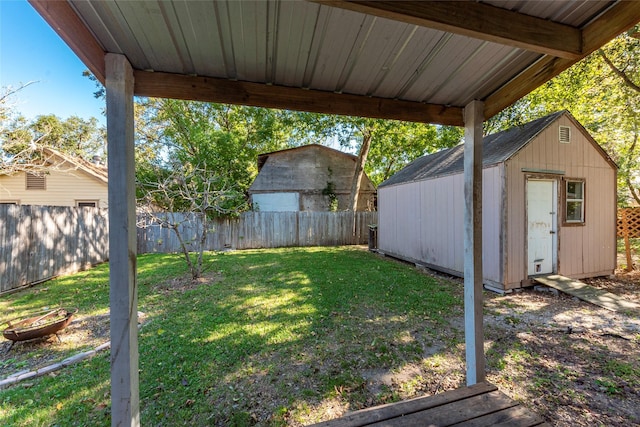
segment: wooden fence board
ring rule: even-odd
[[[633,208],[622,208],[618,209],[617,222],[617,238],[624,238],[626,259],[626,270],[630,271],[634,269],[634,265],[632,257],[632,252],[629,238],[636,238],[640,237],[640,208],[635,207]]]

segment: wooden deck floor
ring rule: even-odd
[[[486,383],[481,383],[475,385],[431,396],[422,397],[353,412],[341,418],[331,420],[314,425],[314,427],[348,427],[371,426],[464,426],[469,427],[492,426],[548,426],[542,418],[516,403],[501,392],[493,385]]]

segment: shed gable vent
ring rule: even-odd
[[[559,126],[559,142],[562,143],[570,143],[571,137],[571,128],[568,126]]]

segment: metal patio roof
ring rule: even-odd
[[[34,7],[62,37],[101,82],[105,80],[104,53],[125,54],[135,71],[135,91],[137,95],[198,100],[457,125],[463,125],[462,108],[473,99],[485,102],[485,117],[490,117],[640,21],[640,2],[595,0],[583,1],[345,1],[341,0],[175,1],[142,1],[30,0]]]

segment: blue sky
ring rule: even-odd
[[[105,119],[102,114],[105,102],[94,98],[93,93],[96,89],[95,84],[81,74],[87,68],[61,39],[25,0],[0,0],[0,87],[17,87],[31,81],[37,82],[19,92],[14,98],[14,109],[29,119],[39,115],[54,114],[63,119],[74,115],[84,118],[95,117],[104,125]]]

